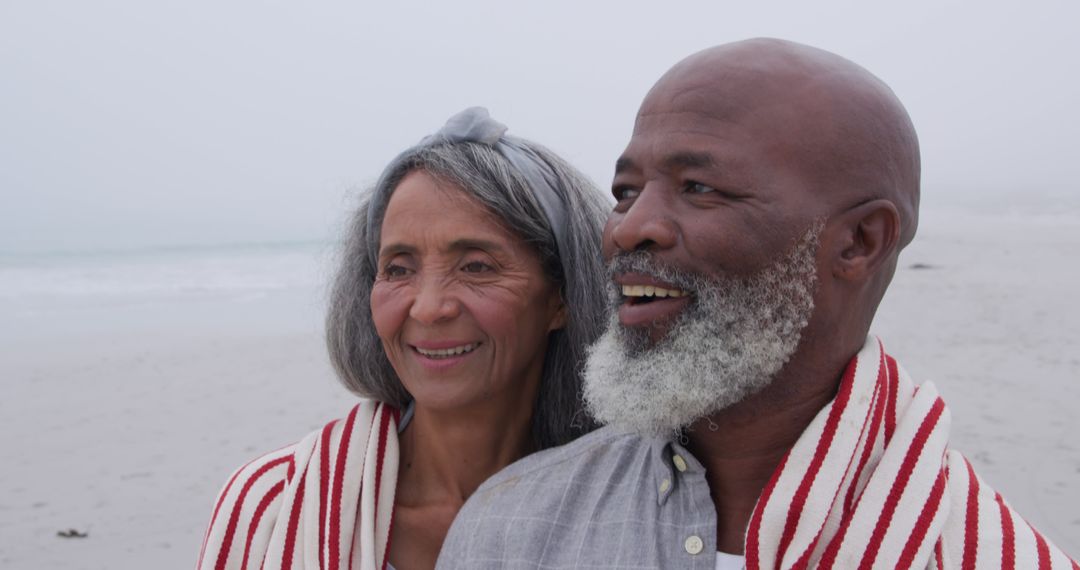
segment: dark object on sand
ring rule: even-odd
[[[58,537],[65,538],[84,538],[88,537],[88,532],[81,532],[73,528],[69,528],[69,529],[56,532]]]
[[[910,264],[909,268],[914,270],[935,269],[937,268],[937,266],[925,263],[918,263]]]

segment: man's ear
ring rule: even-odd
[[[874,275],[882,264],[893,258],[898,248],[900,232],[900,220],[897,208],[891,201],[884,199],[877,199],[856,206],[834,217],[830,224],[834,227],[835,251],[839,252],[832,261],[832,274],[839,279],[849,281],[863,281]]]

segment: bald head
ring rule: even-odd
[[[920,165],[918,143],[911,120],[891,89],[864,68],[837,55],[805,45],[774,39],[753,39],[710,48],[687,57],[667,72],[647,95],[638,115],[636,129],[673,114],[693,113],[727,123],[738,122],[755,126],[755,143],[793,167],[809,192],[813,192],[818,203],[834,210],[877,199],[887,199],[895,205],[900,217],[900,247],[908,244],[914,236],[918,220]]]
[[[631,139],[617,163],[612,189],[617,203],[606,225],[603,243],[606,257],[645,252],[656,266],[700,277],[705,283],[762,276],[809,238],[811,259],[801,259],[812,268],[811,282],[801,284],[813,293],[813,311],[801,332],[800,353],[841,367],[860,348],[896,268],[898,253],[916,234],[919,195],[919,155],[917,139],[909,117],[891,90],[865,69],[832,53],[786,41],[757,39],[707,49],[684,59],[667,72],[646,96],[639,111]],[[651,342],[659,342],[682,317],[693,293],[670,302],[628,303],[619,310],[623,325],[647,328]],[[651,285],[669,290],[673,284],[656,280],[631,275],[623,285]]]

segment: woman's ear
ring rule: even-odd
[[[860,204],[834,217],[830,223],[834,228],[837,255],[832,261],[832,273],[838,279],[849,281],[864,281],[875,274],[883,264],[894,257],[898,249],[900,230],[900,220],[897,208],[890,200],[878,199]]]
[[[548,332],[552,332],[564,328],[567,323],[567,308],[560,292],[556,291],[555,295],[552,301],[555,305],[554,307],[555,311],[553,314],[549,324]]]

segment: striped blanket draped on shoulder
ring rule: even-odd
[[[745,552],[748,569],[781,568],[933,568],[997,568],[1080,569],[1078,565],[1035,530],[974,473],[971,465],[960,453],[947,449],[950,414],[932,382],[916,386],[876,338],[870,338],[845,372],[836,397],[813,421],[781,464],[762,493],[748,527]]]
[[[379,402],[365,401],[354,407],[345,419],[331,422],[296,444],[262,456],[234,472],[217,499],[198,563],[199,570],[291,569],[350,570],[382,570],[386,568],[398,467],[397,409]]]

